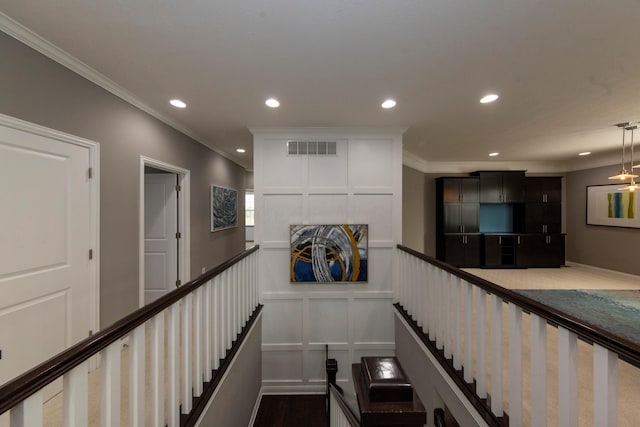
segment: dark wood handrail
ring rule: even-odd
[[[334,395],[342,411],[352,427],[360,427],[361,425],[359,420],[357,416],[347,402],[339,389],[338,390],[334,384],[329,383],[329,387],[330,393]]]
[[[259,249],[258,244],[218,265],[189,282],[126,316],[104,329],[78,343],[3,385],[0,389],[0,414],[5,412],[94,355],[147,321],[232,266]]]
[[[398,249],[417,257],[454,275],[499,297],[505,301],[517,305],[527,312],[535,314],[545,319],[553,326],[560,326],[576,334],[584,341],[597,344],[618,354],[618,357],[636,367],[640,367],[640,349],[639,345],[596,326],[590,325],[574,317],[525,296],[483,279],[444,262],[402,245],[397,245]]]

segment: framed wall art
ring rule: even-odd
[[[640,221],[638,217],[637,204],[638,195],[631,191],[624,190],[620,190],[627,183],[619,183],[608,185],[597,185],[587,186],[587,216],[586,221],[587,225],[594,225],[622,227],[640,228]]]
[[[291,256],[290,261],[290,280],[294,283],[310,283],[363,282],[368,281],[368,225],[291,225],[290,230]]]
[[[210,190],[211,229],[211,232],[237,227],[238,215],[238,195],[237,190],[230,189],[214,185],[211,185]]]

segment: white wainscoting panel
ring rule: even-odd
[[[263,236],[264,241],[271,242],[289,242],[289,226],[293,224],[301,224],[303,220],[303,200],[302,195],[292,194],[270,194],[264,196],[260,212],[261,217],[264,225]]]
[[[308,201],[308,220],[310,224],[343,224],[349,222],[348,213],[348,194],[310,194]]]
[[[323,391],[325,378],[325,344],[329,344],[329,356],[339,361],[338,380],[343,387],[350,389],[351,363],[359,361],[362,356],[376,355],[385,356],[394,355],[394,335],[392,303],[392,287],[394,266],[393,247],[402,240],[402,128],[390,130],[302,128],[289,129],[251,128],[254,135],[254,189],[256,200],[255,241],[261,246],[260,277],[261,302],[265,305],[263,321],[263,390],[288,393]],[[346,224],[368,224],[368,281],[364,283],[310,284],[290,283],[290,226],[298,224]],[[285,147],[288,140],[309,141],[336,141],[336,155],[289,155]]]
[[[343,298],[335,299],[314,298],[309,300],[309,311],[308,309],[309,323],[308,330],[309,334],[308,339],[310,344],[318,343],[321,344],[325,343],[330,344],[348,344],[348,300]]]
[[[354,138],[349,140],[349,171],[350,185],[357,188],[364,187],[383,187],[394,188],[394,165],[389,164],[394,160],[394,152],[398,147],[394,147],[394,138],[371,139],[367,139]]]
[[[280,300],[271,300],[265,305],[263,323],[263,343],[285,344],[296,343],[302,343],[302,322],[299,321],[302,317],[302,300],[284,299]]]

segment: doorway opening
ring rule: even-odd
[[[190,202],[189,179],[190,175],[188,170],[149,158],[140,157],[140,236],[139,243],[140,251],[139,274],[139,307],[143,306],[170,292],[190,279],[189,210]]]

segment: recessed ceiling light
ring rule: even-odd
[[[591,154],[591,152],[587,151],[588,152],[583,152],[579,153],[579,156],[586,156]]]
[[[235,150],[239,153],[245,153],[246,151],[246,150],[242,148],[238,148]]]
[[[266,105],[271,108],[276,108],[280,106],[280,105],[279,101],[274,98],[270,98],[265,101],[265,103]]]
[[[186,108],[187,104],[184,102],[178,99],[173,99],[169,101],[171,105],[177,108]]]
[[[385,109],[389,109],[395,107],[396,105],[396,101],[392,99],[386,99],[381,105],[381,107]]]
[[[485,103],[490,103],[495,101],[500,97],[496,94],[489,94],[480,99],[480,103],[487,104]]]
[[[494,157],[499,155],[499,153],[497,152],[493,152],[489,154],[490,157]]]

